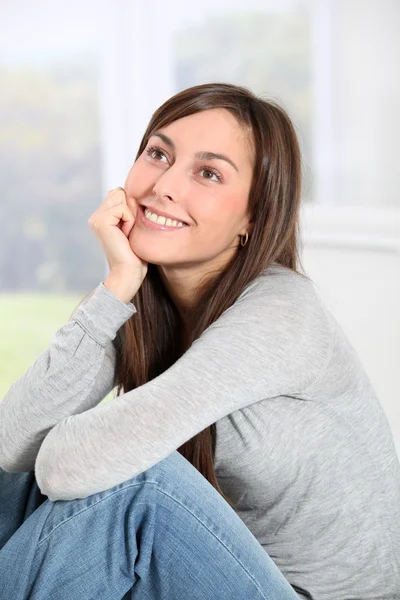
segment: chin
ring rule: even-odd
[[[145,261],[149,263],[156,264],[160,264],[165,261],[165,250],[155,248],[153,244],[153,248],[148,242],[144,243],[141,243],[134,239],[130,238],[129,240],[132,251],[140,258]]]

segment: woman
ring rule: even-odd
[[[387,419],[358,357],[310,281],[298,268],[301,162],[294,128],[284,110],[233,84],[206,84],[183,90],[154,112],[124,186],[112,192],[88,221],[107,257],[110,273],[77,308],[69,322],[57,331],[47,351],[13,384],[0,405],[1,481],[0,599],[50,598],[87,599],[293,599],[334,600],[400,598],[400,467]],[[117,384],[119,396],[110,402],[98,404]]]

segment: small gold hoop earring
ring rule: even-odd
[[[241,239],[241,246],[244,247],[247,243],[249,237],[247,231],[245,235],[246,236],[242,236]],[[246,238],[244,242],[243,243],[243,239],[244,237]]]

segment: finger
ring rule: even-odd
[[[104,209],[102,211],[98,210],[91,216],[88,222],[89,226],[95,231],[100,231],[109,226],[118,226],[121,224],[120,229],[126,221],[130,223],[135,221],[134,215],[126,204],[118,204]]]
[[[136,219],[139,208],[139,205],[137,201],[134,197],[126,196],[127,204],[135,217]]]
[[[136,217],[129,208],[130,207],[126,207],[122,212],[121,220],[120,221],[121,227],[120,227],[125,236],[128,237],[131,231],[134,226],[136,221]]]
[[[136,219],[132,212],[126,205],[118,205],[117,207],[113,207],[113,211],[117,210],[117,219],[120,218],[118,225],[117,225],[127,238],[129,234],[134,226]]]
[[[119,187],[112,190],[108,193],[104,201],[100,207],[100,211],[116,205],[121,204],[126,204],[126,194],[123,188]]]
[[[124,195],[125,197],[126,193],[124,187],[118,186],[117,187],[111,190],[111,194],[122,192]]]
[[[125,189],[123,187],[119,186],[117,186],[117,187],[110,190],[107,195],[109,194],[113,194],[122,191],[125,195]]]
[[[121,221],[122,225],[121,226],[121,230],[127,238],[129,235],[135,224],[135,219],[132,219],[132,220],[124,222]]]

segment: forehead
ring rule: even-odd
[[[208,151],[225,154],[237,164],[246,164],[251,167],[252,162],[251,155],[251,136],[249,131],[227,110],[218,108],[205,110],[179,119],[159,130],[170,137],[177,147],[177,151],[185,151],[194,153],[198,151]]]

